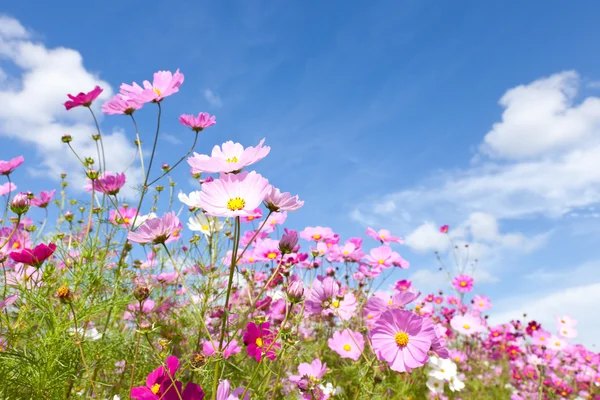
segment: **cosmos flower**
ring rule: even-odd
[[[401,244],[405,242],[399,237],[391,235],[390,231],[385,229],[380,229],[382,230],[376,231],[370,227],[366,229],[366,234],[376,240],[380,241],[384,244],[393,243],[391,242]]]
[[[370,332],[372,347],[378,358],[387,362],[392,370],[399,372],[409,372],[414,368],[423,366],[428,360],[428,352],[431,346],[435,333],[432,326],[423,324],[423,318],[409,311],[395,309],[386,312],[381,315]]]
[[[384,245],[379,247],[372,249],[369,254],[365,257],[371,266],[382,268],[388,268],[392,267],[395,260],[398,260],[399,254],[395,252],[393,252],[391,247],[387,245]]]
[[[247,216],[241,217],[240,221],[245,223],[249,223],[253,221],[255,221],[261,218],[263,214],[261,209],[259,208],[255,208],[257,209],[253,210],[253,215],[249,215]]]
[[[217,390],[216,396],[216,400],[239,400],[243,394],[245,390],[244,388],[238,388],[231,391],[231,386],[229,380],[222,380],[219,384]],[[244,398],[244,400],[250,399],[247,393]]]
[[[135,111],[143,107],[144,102],[128,96],[121,93],[118,93],[109,100],[103,104],[101,109],[105,114],[112,115],[132,115]]]
[[[0,185],[0,196],[3,196],[17,189],[17,187],[14,183],[10,182],[6,182],[6,183]]]
[[[237,340],[233,339],[224,345],[223,352],[222,351],[223,358],[227,359],[231,356],[237,354],[241,352],[241,348],[238,344]],[[212,343],[207,340],[203,342],[203,353],[207,356],[214,356],[216,353]]]
[[[192,173],[230,173],[236,171],[240,171],[244,168],[261,160],[269,154],[270,150],[269,146],[262,147],[265,139],[262,139],[256,147],[251,146],[245,149],[241,144],[230,141],[223,143],[221,147],[215,145],[210,156],[196,153],[188,159],[188,163],[192,168]]]
[[[316,227],[307,227],[300,233],[300,237],[308,241],[313,241],[317,242],[321,241],[325,241],[334,237],[334,233],[331,228],[318,226]]]
[[[400,280],[398,281],[397,281],[394,287],[396,291],[404,291],[408,290],[411,286],[412,282],[408,280]]]
[[[462,334],[469,336],[477,333],[484,332],[486,329],[482,323],[480,318],[469,314],[464,315],[457,315],[453,317],[450,323],[453,329]]]
[[[0,175],[5,175],[5,176],[9,175],[18,167],[24,162],[24,158],[23,156],[19,156],[7,161],[1,160],[0,161]]]
[[[472,302],[473,306],[473,309],[479,311],[477,312],[482,312],[488,310],[492,308],[492,305],[490,300],[488,297],[480,295],[475,295],[473,298]]]
[[[207,236],[211,236],[213,234],[221,231],[224,226],[224,222],[221,222],[218,218],[212,217],[208,217],[202,213],[197,213],[189,218],[187,224],[188,228],[192,231],[198,231],[202,233]]]
[[[319,359],[314,359],[310,364],[306,363],[300,363],[298,367],[298,375],[290,375],[289,380],[297,385],[302,391],[308,390],[312,390],[312,386],[316,383],[319,383],[321,379],[326,373],[326,364]]]
[[[200,195],[201,191],[194,191],[187,195],[184,193],[180,191],[178,195],[178,199],[183,203],[189,207],[192,208],[196,208],[200,207],[199,203]]]
[[[355,296],[351,293],[341,294],[339,286],[332,277],[327,277],[321,281],[317,279],[313,284],[309,295],[305,303],[305,310],[312,315],[321,315],[325,316],[332,315],[337,315],[343,320],[348,320],[352,317],[357,306]]]
[[[474,284],[473,278],[468,275],[464,274],[463,274],[456,276],[452,282],[452,284],[456,289],[458,291],[462,293],[466,293],[471,291],[473,287],[473,282]]]
[[[152,84],[148,81],[143,81],[143,88],[134,82],[132,85],[122,84],[120,87],[121,94],[140,103],[153,102],[157,103],[162,101],[165,98],[179,91],[179,86],[184,82],[184,75],[177,70],[174,74],[169,71],[159,71],[154,74]]]
[[[276,332],[273,332],[269,329],[270,325],[268,321],[259,325],[253,322],[249,322],[246,327],[243,337],[244,344],[247,346],[247,352],[250,357],[254,357],[259,362],[263,356],[269,359],[274,360],[276,356],[274,350],[280,347],[279,343],[273,342],[276,336]]]
[[[203,184],[201,193],[199,197],[199,204],[208,215],[223,217],[232,217],[254,215],[254,210],[258,207],[265,197],[270,187],[267,179],[253,171],[236,174],[223,174],[217,179],[212,182]]]
[[[175,376],[180,364],[176,356],[169,356],[166,360],[166,367],[160,366],[148,375],[145,386],[135,387],[131,390],[131,399],[148,400],[160,399],[171,400],[179,399],[184,400],[203,400],[204,394],[200,386],[192,383],[188,383],[184,390],[181,382],[175,380]]]
[[[49,192],[45,191],[41,191],[38,196],[33,198],[31,201],[31,205],[41,208],[46,208],[52,200],[55,194],[55,190],[53,190]]]
[[[362,334],[348,329],[334,332],[333,337],[328,339],[328,345],[330,349],[334,351],[343,358],[348,358],[357,361],[360,357],[364,349],[364,340]]]
[[[24,248],[20,251],[14,251],[10,253],[10,257],[13,261],[38,268],[49,258],[50,258],[56,249],[56,245],[54,243],[50,243],[47,245],[42,243],[33,248]]]
[[[442,233],[448,233],[449,229],[449,226],[448,225],[444,225],[442,226],[441,226],[439,230],[441,234]]]
[[[124,185],[126,181],[126,175],[123,173],[119,173],[113,174],[109,172],[102,173],[95,181],[88,180],[88,184],[84,187],[87,191],[91,191],[92,188],[96,191],[110,195],[116,195]]]
[[[196,132],[199,132],[206,128],[211,126],[216,123],[216,116],[211,116],[205,112],[200,112],[196,118],[194,115],[189,115],[183,114],[179,117],[179,121],[182,125],[187,126]]]
[[[102,93],[103,89],[96,85],[93,90],[87,93],[81,92],[75,96],[69,94],[67,95],[71,100],[64,103],[66,110],[70,110],[71,109],[79,106],[90,107],[93,101]]]
[[[284,211],[294,211],[299,209],[304,205],[304,201],[300,201],[298,195],[292,197],[290,193],[286,192],[281,194],[280,190],[272,186],[271,185],[271,189],[265,198],[265,203],[267,208],[273,212]]]
[[[173,211],[165,214],[160,218],[157,217],[148,219],[140,226],[138,230],[129,232],[128,237],[129,240],[140,244],[149,244],[147,243],[160,244],[165,243],[169,238],[180,230],[180,222]]]

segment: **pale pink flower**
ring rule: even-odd
[[[203,184],[198,203],[208,215],[223,217],[233,217],[255,215],[254,211],[261,203],[264,199],[270,188],[268,181],[255,171],[236,174],[221,174],[220,178],[208,183]]]
[[[10,182],[7,182],[1,185],[0,186],[0,196],[3,196],[17,189],[17,187],[14,183]]]
[[[331,228],[318,226],[316,227],[307,227],[300,233],[300,237],[308,241],[326,241],[334,237],[334,233]]]
[[[103,104],[101,109],[105,114],[114,115],[132,115],[135,111],[143,107],[144,102],[138,100],[124,94],[118,93],[109,100]]]
[[[272,186],[271,185],[271,189],[265,198],[266,207],[270,210],[274,212],[283,211],[294,211],[299,209],[304,205],[304,201],[300,201],[298,195],[292,197],[289,192],[281,193],[280,190]]]
[[[177,70],[174,74],[169,71],[159,71],[154,74],[152,84],[148,81],[143,82],[143,88],[134,82],[132,85],[122,84],[120,88],[121,94],[122,94],[139,102],[153,102],[157,103],[162,101],[166,97],[178,92],[180,86],[184,80],[184,75]]]
[[[473,278],[468,275],[464,274],[463,274],[456,276],[452,282],[452,284],[456,289],[458,291],[462,293],[466,293],[471,291],[473,287],[473,282],[474,284]]]
[[[187,160],[192,169],[193,173],[230,173],[236,171],[240,171],[244,168],[261,160],[269,154],[270,150],[269,146],[262,147],[265,139],[262,139],[256,147],[252,147],[245,148],[239,143],[235,143],[232,141],[225,142],[221,147],[215,145],[210,156],[196,153]]]
[[[385,229],[380,229],[382,230],[376,231],[370,227],[366,229],[366,234],[371,237],[382,242],[384,244],[392,243],[393,242],[401,244],[405,242],[402,239],[402,238],[391,235],[390,231]]]
[[[179,118],[179,122],[183,125],[187,126],[196,132],[199,132],[206,128],[211,126],[216,123],[216,116],[211,116],[205,112],[200,112],[196,118],[194,115],[190,115],[182,114]]]
[[[360,357],[364,349],[364,339],[361,333],[352,331],[348,329],[334,332],[333,337],[328,339],[328,344],[329,348],[339,354],[343,358],[348,358],[357,361]]]
[[[173,211],[165,214],[160,218],[151,218],[145,221],[136,232],[129,232],[128,237],[130,241],[142,244],[146,244],[150,243],[157,244],[163,244],[174,234],[179,230],[181,225],[179,220]]]
[[[0,161],[0,175],[9,175],[18,167],[24,162],[24,158],[23,156],[19,156],[7,161],[1,160]]]
[[[478,333],[484,332],[486,329],[482,322],[480,318],[469,314],[464,315],[458,315],[454,316],[450,322],[451,327],[458,332],[465,335],[469,336]]]

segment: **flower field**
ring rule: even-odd
[[[477,289],[476,263],[468,259],[467,248],[453,244],[449,225],[438,228],[451,243],[454,263],[439,262],[449,284],[435,293],[422,293],[405,275],[411,261],[403,259],[403,237],[382,227],[367,228],[364,238],[342,236],[329,227],[309,226],[295,231],[286,226],[287,213],[303,213],[302,194],[289,194],[252,169],[272,151],[264,139],[257,144],[216,143],[210,154],[194,153],[197,142],[212,143],[210,131],[217,118],[204,112],[194,115],[178,115],[168,104],[184,82],[183,72],[156,71],[151,81],[120,85],[120,92],[103,104],[96,104],[102,88],[66,96],[64,106],[71,113],[87,113],[98,129],[91,138],[65,134],[60,145],[69,147],[82,170],[65,172],[59,187],[38,193],[28,191],[27,182],[12,182],[11,173],[28,165],[27,155],[0,162],[3,215],[0,231],[0,370],[2,399],[143,399],[188,400],[211,399],[413,399],[600,399],[600,354],[577,343],[577,321],[567,315],[558,315],[553,326],[542,325],[526,317],[496,325],[487,322],[494,304]],[[113,171],[105,159],[102,129],[95,114],[100,108],[107,118],[121,118],[132,126],[137,151],[135,159],[144,169],[140,182],[131,182],[127,171]],[[175,163],[159,165],[155,156],[163,119],[176,119],[190,130],[187,153],[174,156]],[[188,168],[192,180],[177,184],[183,191],[176,193],[171,171]],[[141,112],[156,118],[156,125],[140,131],[136,118]],[[83,188],[72,187],[66,179],[75,172],[85,174],[87,183]],[[96,154],[78,154],[75,143],[91,142]],[[124,196],[123,191],[135,185],[135,196]]]

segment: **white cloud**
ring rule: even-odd
[[[576,105],[572,104],[579,87],[579,76],[573,71],[566,71],[534,82],[528,85],[521,85],[508,91],[500,100],[500,105],[505,108],[501,122],[494,124],[492,130],[485,135],[482,151],[493,156],[511,158],[519,158],[536,156],[577,143],[591,136],[597,136],[600,120],[600,99],[591,97]]]
[[[426,222],[417,228],[406,237],[405,242],[410,248],[418,252],[445,251],[449,245],[449,241],[445,234],[440,233],[438,226],[430,222]]]
[[[74,50],[61,47],[50,49],[39,43],[33,41],[28,31],[15,19],[0,15],[0,55],[14,64],[19,69],[20,77],[8,77],[17,80],[18,84],[0,88],[0,135],[22,142],[36,149],[41,158],[41,168],[28,166],[30,170],[57,180],[61,172],[68,172],[74,186],[80,190],[84,184],[83,168],[60,138],[67,133],[73,136],[72,144],[82,157],[92,157],[98,162],[96,147],[90,136],[96,132],[89,111],[84,108],[76,108],[67,112],[62,104],[67,100],[67,93],[75,94],[93,89],[96,84],[105,89],[93,106],[97,116],[101,118],[100,104],[113,93],[109,84],[84,68],[81,54]],[[141,171],[137,166],[129,167],[137,150],[123,132],[102,133],[108,171],[123,171],[127,168],[128,184],[133,185],[140,181]],[[124,193],[134,194],[130,189]]]
[[[221,107],[222,105],[222,101],[219,95],[212,91],[212,90],[208,88],[204,90],[204,96],[208,103],[213,106],[216,107]]]
[[[160,137],[163,141],[164,140],[169,143],[175,145],[179,145],[183,143],[183,141],[178,137],[174,135],[162,132]]]

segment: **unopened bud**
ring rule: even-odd
[[[285,233],[282,237],[279,243],[279,250],[284,254],[288,254],[292,253],[294,249],[298,242],[298,235],[297,231],[293,230],[288,230],[286,229]]]
[[[95,162],[95,160],[94,159],[90,157],[86,157],[84,160],[84,164],[87,166],[90,166],[94,164]]]
[[[93,136],[92,134],[92,139],[95,141],[97,141],[101,139],[101,135],[99,134],[94,134]]]
[[[164,163],[163,165],[162,163],[162,169],[165,173],[166,172],[170,170],[170,167],[168,163]]]
[[[192,367],[196,369],[200,368],[205,365],[207,360],[206,356],[202,353],[198,352],[193,354],[190,360],[190,363]]]
[[[30,201],[25,193],[17,193],[11,201],[10,207],[11,211],[18,215],[24,214],[29,210],[30,206]]]
[[[157,185],[155,189],[156,189],[157,192],[162,192],[164,189],[165,188],[161,185]]]
[[[148,298],[150,294],[150,289],[146,286],[140,286],[135,288],[133,292],[133,296],[140,302],[142,302]]]
[[[72,140],[72,136],[67,134],[61,137],[61,141],[64,143],[70,143]]]
[[[65,220],[70,222],[73,221],[74,217],[73,213],[69,211],[66,211],[64,215]]]
[[[286,291],[288,298],[291,303],[297,303],[302,301],[304,293],[304,286],[302,282],[303,281],[294,281],[287,287]]]

